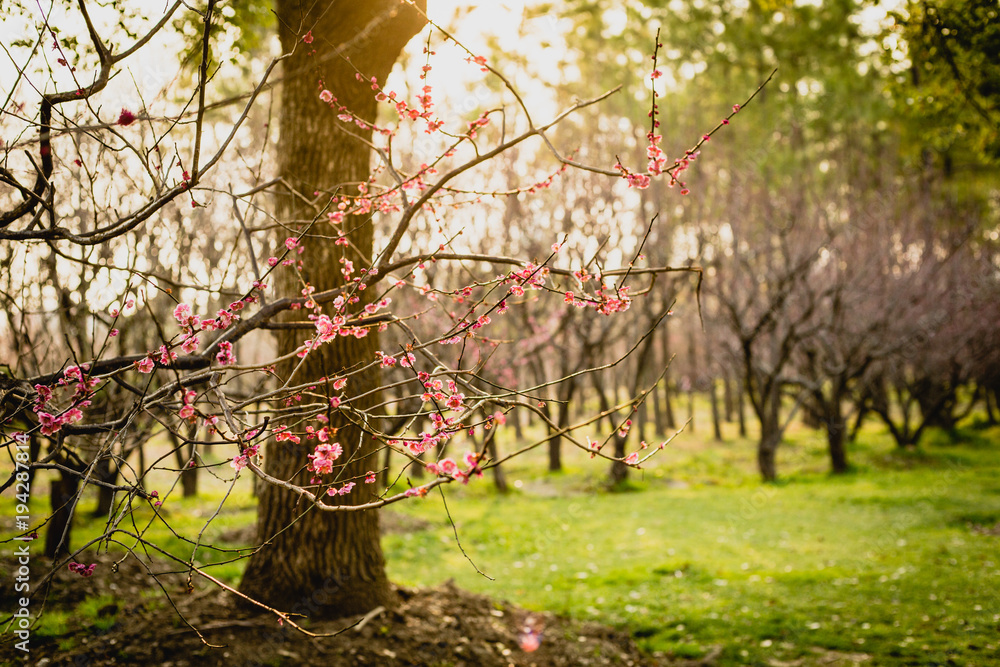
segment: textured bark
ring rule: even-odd
[[[831,469],[834,474],[843,474],[849,471],[847,452],[845,444],[845,434],[847,427],[845,418],[841,417],[835,422],[831,422],[827,428],[828,447],[831,461]]]
[[[95,464],[93,475],[95,479],[110,484],[114,484],[117,482],[118,472],[117,467],[112,466],[111,456],[104,456]],[[114,492],[112,488],[105,486],[97,486],[97,504],[93,513],[94,517],[107,517],[112,507],[114,496]]]
[[[319,100],[319,82],[355,114],[374,121],[377,107],[371,86],[355,79],[356,70],[383,83],[405,43],[424,25],[420,13],[396,0],[348,1],[279,0],[275,5],[283,51],[297,50],[287,62],[281,92],[279,172],[301,194],[358,192],[353,184],[367,180],[371,157],[367,145],[339,130],[335,112]],[[298,496],[270,484],[260,490],[256,540],[266,545],[250,558],[240,591],[269,605],[312,616],[340,616],[366,612],[379,605],[392,606],[393,598],[385,572],[377,512],[326,512],[315,510]],[[321,291],[343,284],[340,259],[345,256],[361,268],[370,264],[373,242],[372,221],[365,216],[343,221],[352,247],[336,246],[330,229],[323,220],[311,231],[331,238],[309,237],[304,255],[304,279]],[[367,471],[378,469],[376,444],[331,409],[329,426],[338,427],[337,438],[344,448],[341,465],[328,479],[357,480],[358,486],[348,495],[323,498],[327,503],[359,504],[373,500],[376,485],[359,483]],[[311,353],[293,382],[318,381],[317,391],[332,390],[320,378],[332,378],[347,367],[374,359],[379,339],[374,331],[362,339],[339,338]],[[303,438],[302,444],[268,442],[265,458],[266,472],[276,477],[307,485],[311,474],[305,468],[311,448]],[[278,218],[295,230],[316,218],[320,213],[297,198],[286,196],[277,203]],[[347,389],[352,396],[379,386],[378,372],[352,376]],[[285,331],[278,338],[281,355],[295,350],[303,341],[302,331]],[[282,292],[295,295],[301,289],[295,277],[283,272]],[[311,30],[314,42],[305,45],[300,38]],[[371,138],[355,126],[349,132]],[[278,370],[288,375],[291,366]]]
[[[577,379],[573,377],[563,381],[559,386],[559,402],[557,408],[557,428],[562,429],[569,427],[571,414],[571,403],[577,390]],[[548,452],[548,472],[558,472],[562,470],[561,453],[562,436],[555,436],[549,441]],[[563,377],[569,375],[569,364],[563,363]],[[568,358],[568,354],[563,358]]]
[[[768,482],[772,482],[777,479],[776,464],[776,453],[781,437],[780,431],[775,428],[766,427],[762,424],[762,431],[761,439],[758,446],[758,465],[763,481]]]
[[[44,556],[53,559],[70,553],[70,539],[72,524],[73,511],[75,507],[75,499],[78,493],[80,477],[78,472],[59,471],[59,476],[52,479],[50,487],[50,503],[52,514],[47,527]],[[61,462],[66,466],[68,462]]]

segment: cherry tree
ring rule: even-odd
[[[206,581],[298,628],[296,614],[350,615],[393,604],[379,543],[378,508],[474,481],[490,468],[558,438],[617,466],[640,466],[662,447],[607,449],[577,432],[636,403],[637,395],[573,422],[561,419],[546,436],[501,455],[489,448],[493,433],[518,411],[541,413],[542,392],[561,381],[558,375],[523,384],[491,369],[499,342],[492,332],[530,301],[549,313],[569,308],[600,323],[622,316],[643,291],[637,284],[679,270],[646,263],[640,249],[594,272],[566,255],[556,233],[537,258],[481,251],[464,227],[484,198],[518,196],[557,186],[565,170],[584,170],[625,191],[642,190],[658,177],[684,189],[682,173],[711,134],[725,127],[740,105],[675,160],[663,153],[654,96],[643,164],[629,164],[609,153],[600,164],[585,164],[552,138],[553,127],[614,92],[601,93],[542,120],[504,74],[426,17],[424,2],[276,2],[280,56],[233,71],[225,21],[241,8],[210,0],[201,9],[176,1],[156,17],[78,2],[46,13],[17,6],[30,36],[10,51],[17,75],[4,97],[0,248],[5,268],[1,336],[6,371],[0,374],[0,437],[15,467],[0,485],[7,495],[42,471],[53,479],[51,517],[17,526],[20,537],[46,529],[53,572],[65,567],[89,577],[88,553],[113,545],[121,559],[167,559],[189,571],[189,586]],[[149,525],[171,523],[162,509],[192,469],[216,476],[231,489],[252,475],[260,496],[256,537],[240,587],[231,587],[206,568],[204,532],[184,537],[192,550],[178,555],[147,536]],[[460,52],[469,71],[496,80],[504,92],[495,105],[457,118],[438,107],[433,84],[438,48]],[[152,95],[129,65],[149,50],[170,48],[177,23],[201,26],[191,66],[164,77]],[[511,188],[490,177],[500,155],[531,143],[548,151],[556,165],[547,176]],[[85,544],[69,538],[84,492],[92,487],[105,493],[104,530]],[[422,74],[405,89],[389,86],[387,78],[404,45],[422,30]],[[664,311],[657,304],[647,325],[618,343],[618,360],[646,351]],[[379,485],[387,450],[404,463],[396,478]],[[131,460],[165,435],[172,446],[153,460]],[[152,472],[172,474],[171,485],[152,487]],[[416,486],[405,481],[417,466],[427,473]],[[123,519],[147,511],[142,526]]]

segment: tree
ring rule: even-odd
[[[375,119],[378,103],[369,85],[360,85],[357,76],[384,82],[404,45],[423,27],[425,2],[413,7],[390,0],[375,3],[278,1],[276,9],[282,48],[292,56],[284,62],[285,74],[281,90],[278,175],[295,191],[307,193],[306,199],[287,195],[278,200],[278,219],[289,221],[293,234],[311,236],[299,275],[286,274],[283,293],[295,293],[305,282],[321,292],[343,287],[348,282],[341,270],[347,260],[367,267],[373,256],[373,218],[369,213],[344,218],[347,245],[313,227],[318,216],[316,203],[307,194],[314,191],[354,195],[370,174],[372,127],[358,128],[349,133],[331,121],[317,90],[318,81],[359,118]],[[268,545],[251,556],[240,590],[249,596],[279,608],[296,608],[305,602],[310,611],[347,615],[391,604],[391,590],[384,570],[377,512],[320,512],[297,503],[294,492],[271,484],[262,489],[258,514],[258,540]],[[340,337],[317,351],[295,375],[295,383],[314,383],[326,401],[338,395],[328,380],[372,360],[379,347],[377,331],[362,338]],[[377,467],[377,442],[349,420],[331,410],[329,426],[350,450],[350,456],[331,473],[344,480],[358,480]],[[271,442],[266,453],[266,472],[276,478],[308,485],[310,443]],[[357,410],[369,410],[378,402],[379,366],[352,377],[353,391],[368,397],[355,403]],[[370,485],[363,485],[334,501],[354,506],[373,501],[378,495]],[[278,354],[293,357],[301,344],[301,333],[293,329],[279,335]],[[365,290],[349,313],[360,313],[372,302],[374,290]],[[314,35],[312,44],[301,43],[306,31]],[[283,374],[295,371],[295,361],[289,361]]]
[[[684,166],[684,157],[648,173],[598,153],[599,167],[578,162],[549,135],[561,121],[611,94],[578,101],[547,122],[538,122],[507,78],[480,55],[465,51],[469,67],[502,82],[505,108],[479,110],[470,118],[441,118],[425,77],[412,97],[388,89],[385,78],[405,41],[423,24],[422,4],[281,3],[277,11],[284,54],[271,61],[240,96],[231,87],[248,84],[220,58],[220,8],[214,1],[197,10],[177,1],[158,17],[109,12],[110,23],[92,20],[85,0],[40,17],[37,37],[14,45],[18,78],[1,113],[14,138],[4,145],[0,231],[6,282],[1,337],[7,367],[0,379],[0,437],[17,466],[0,487],[5,493],[39,470],[68,482],[52,493],[58,523],[47,523],[54,559],[43,586],[63,566],[87,576],[94,568],[80,562],[93,546],[121,548],[123,558],[168,559],[188,571],[190,580],[226,586],[208,570],[217,551],[191,535],[183,553],[171,552],[124,516],[168,526],[172,488],[150,488],[155,475],[210,469],[233,488],[249,475],[260,490],[259,542],[236,557],[250,559],[238,596],[295,626],[295,613],[341,615],[392,603],[377,542],[378,508],[477,478],[485,471],[560,434],[595,458],[638,467],[658,450],[608,453],[574,435],[604,415],[588,415],[506,455],[495,451],[492,435],[512,411],[539,411],[537,392],[566,378],[552,377],[524,387],[491,371],[494,321],[537,300],[545,311],[569,307],[598,320],[621,316],[644,291],[632,286],[680,270],[647,263],[641,245],[600,248],[587,259],[602,269],[592,276],[577,256],[563,260],[558,236],[530,260],[462,243],[441,211],[464,210],[485,196],[510,197],[549,188],[566,169],[583,169],[640,189],[656,176],[670,178]],[[109,84],[131,56],[147,48],[163,48],[174,22],[200,25],[192,83],[173,73],[145,103],[141,84],[125,107]],[[515,188],[496,187],[488,169],[499,156],[530,141],[543,144],[557,165],[546,177]],[[111,495],[103,533],[88,544],[73,543],[68,533],[84,493],[98,486]],[[382,450],[429,472],[422,484],[377,485]],[[605,369],[650,346],[655,319],[619,342]],[[273,84],[281,84],[277,169],[262,138],[272,125],[266,98]],[[432,137],[433,156],[411,149],[420,132]],[[132,37],[123,45],[105,37],[115,28]],[[623,410],[637,401],[630,395],[606,412]],[[434,47],[427,40],[425,73],[432,68]],[[168,447],[145,459],[143,444]],[[454,264],[462,270],[433,272],[437,264]],[[8,17],[28,17],[31,9],[19,6]],[[22,528],[26,538],[47,522]],[[69,34],[74,21],[84,26],[80,35]],[[490,128],[504,110],[504,127]],[[110,461],[115,479],[99,469]],[[61,55],[49,64],[49,45]],[[441,42],[458,43],[440,30]]]

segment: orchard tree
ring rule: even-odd
[[[640,466],[663,447],[605,450],[619,423],[602,440],[578,435],[641,399],[634,395],[575,421],[554,423],[551,433],[503,455],[492,448],[494,432],[520,410],[540,414],[539,393],[565,379],[556,375],[521,385],[493,368],[494,328],[533,301],[546,312],[566,307],[604,323],[623,316],[652,279],[680,269],[651,265],[641,257],[648,230],[631,249],[601,247],[585,261],[567,254],[555,232],[537,257],[481,251],[465,217],[485,197],[527,196],[556,186],[565,170],[584,170],[608,179],[625,193],[641,192],[657,178],[675,182],[705,142],[734,116],[740,105],[673,159],[663,152],[654,97],[642,161],[608,152],[585,164],[551,134],[559,123],[612,94],[584,99],[542,123],[502,72],[435,24],[422,36],[422,74],[407,94],[388,86],[387,77],[403,46],[428,23],[422,2],[279,2],[275,8],[282,54],[265,65],[242,62],[233,48],[240,7],[212,0],[198,9],[177,1],[157,17],[106,7],[95,16],[86,0],[41,10],[18,4],[4,17],[30,36],[11,45],[16,72],[4,102],[0,244],[4,273],[0,436],[15,468],[0,486],[7,495],[54,475],[51,517],[18,519],[18,539],[48,530],[53,567],[38,586],[63,567],[88,577],[97,565],[84,562],[92,549],[113,547],[120,559],[169,559],[189,573],[189,588],[207,581],[297,627],[297,614],[341,616],[393,604],[378,540],[378,508],[480,478],[485,471],[557,437],[618,466]],[[213,474],[232,490],[249,475],[260,493],[255,545],[234,555],[249,562],[238,590],[225,585],[208,568],[217,549],[202,539],[221,506],[179,554],[150,538],[149,526],[171,522],[163,508],[190,469]],[[471,72],[497,80],[503,92],[496,105],[465,116],[442,113],[431,81],[441,48],[457,51]],[[511,188],[492,177],[500,155],[532,142],[548,151],[555,163],[548,175]],[[121,75],[149,50],[186,47],[173,26],[200,27],[190,66],[172,72]],[[96,487],[108,494],[104,528],[99,537],[77,545],[69,532],[85,491]],[[615,344],[616,358],[574,372],[581,376],[647,352],[664,309],[657,303],[647,324]],[[404,462],[397,482],[379,486],[384,450]],[[172,448],[144,459],[146,443]],[[407,473],[418,467],[428,473],[416,486]],[[273,129],[271,96],[280,119]],[[433,271],[452,262],[463,270]]]
[[[333,196],[344,202],[356,201],[369,179],[373,125],[378,103],[369,81],[384,82],[404,45],[424,26],[425,3],[410,6],[397,0],[361,3],[278,0],[276,12],[282,51],[291,54],[284,64],[280,103],[278,175],[299,196],[285,195],[277,200],[277,215],[306,248],[297,271],[279,277],[282,293],[294,294],[307,285],[320,292],[344,289],[354,277],[345,267],[355,263],[363,279],[373,260],[374,218],[368,210],[337,219],[344,236],[331,234],[327,225],[316,225]],[[257,525],[258,541],[268,545],[251,556],[241,586],[242,593],[276,607],[291,608],[306,599],[336,615],[347,615],[390,604],[391,589],[385,573],[377,512],[321,512],[298,500],[295,490],[267,484],[261,491]],[[295,355],[302,343],[302,330],[290,329],[278,334],[278,355],[290,358],[277,371],[295,384],[316,383],[316,392],[327,402],[340,394],[332,385],[333,378],[362,367],[351,379],[354,409],[368,412],[379,400],[379,366],[370,363],[380,348],[377,330],[361,338],[341,335],[315,350],[300,368]],[[377,468],[378,443],[362,425],[334,410],[329,410],[327,427],[347,449],[346,462],[330,472],[338,479],[358,481]],[[267,445],[265,472],[278,479],[305,487],[316,472],[308,470],[314,442],[285,440]],[[335,496],[329,503],[350,506],[377,500],[375,485],[362,485],[353,493]],[[362,121],[347,131],[320,97],[321,91]],[[357,293],[356,303],[343,313],[360,314],[378,298],[375,285]],[[318,193],[327,193],[326,202],[317,202]]]

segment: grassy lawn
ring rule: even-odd
[[[753,664],[839,656],[847,662],[868,658],[869,664],[989,664],[1000,648],[1000,537],[975,531],[976,526],[992,527],[1000,521],[1000,451],[979,433],[970,432],[971,444],[951,445],[937,437],[919,452],[894,454],[888,441],[875,434],[852,451],[860,469],[843,478],[832,478],[823,471],[822,445],[813,434],[798,432],[784,450],[785,483],[764,487],[751,475],[752,449],[745,441],[671,452],[628,493],[593,492],[597,482],[577,467],[547,483],[529,468],[511,469],[510,477],[520,482],[521,491],[505,497],[474,488],[446,491],[463,548],[491,581],[477,573],[458,548],[438,494],[403,510],[433,523],[433,529],[389,537],[385,542],[392,579],[417,586],[452,578],[461,586],[529,606],[628,627],[646,648],[696,658],[719,646],[725,664]],[[727,477],[720,476],[720,460],[734,458]]]
[[[707,421],[701,420],[698,433],[685,433],[639,474],[634,474],[628,491],[612,493],[602,487],[607,466],[567,449],[565,472],[553,476],[544,472],[544,452],[537,450],[506,466],[513,493],[498,496],[488,479],[445,490],[458,535],[467,554],[492,581],[477,573],[458,547],[439,494],[393,507],[395,511],[426,521],[429,527],[384,538],[391,579],[407,585],[432,585],[452,577],[460,586],[534,608],[616,625],[629,630],[646,649],[695,658],[720,648],[722,664],[770,664],[840,660],[837,664],[990,664],[1000,649],[1000,537],[985,532],[1000,522],[1000,430],[963,430],[956,444],[934,432],[919,452],[899,453],[881,430],[872,426],[851,449],[855,472],[835,479],[827,474],[822,435],[798,427],[778,454],[782,483],[762,486],[755,475],[753,445],[727,429],[725,443],[706,442]],[[204,543],[232,547],[241,543],[231,536],[254,521],[254,501],[243,479],[211,523],[228,483],[203,476],[203,498],[186,500],[165,492],[170,478],[163,474],[164,515],[177,532],[193,537],[207,524]],[[187,559],[192,545],[169,532],[147,507],[121,523],[131,531],[149,524],[147,536]],[[76,546],[103,531],[104,521],[78,522],[73,534]],[[243,561],[213,567],[213,574],[238,582]],[[227,561],[237,553],[200,549],[200,562]],[[32,514],[43,517],[47,498],[35,497]],[[56,629],[67,621],[57,615],[47,621]]]

